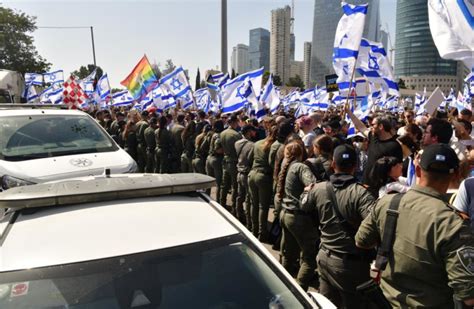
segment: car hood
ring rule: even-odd
[[[2,175],[8,175],[36,183],[41,183],[60,179],[93,175],[99,175],[103,173],[105,168],[110,169],[112,174],[132,172],[136,167],[136,163],[122,148],[116,151],[84,154],[52,157],[30,160],[11,162],[4,161],[0,163],[0,170]]]

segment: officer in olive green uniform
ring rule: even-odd
[[[317,180],[308,166],[301,162],[304,150],[302,145],[296,142],[292,142],[286,146],[284,164],[278,182],[277,198],[281,199],[282,212],[280,216],[282,229],[281,251],[282,257],[282,265],[292,274],[297,273],[296,279],[304,290],[308,290],[310,281],[313,278],[316,267],[316,259],[317,249],[316,244],[319,238],[317,227],[310,213],[305,212],[300,209],[299,199],[305,188]]]
[[[179,173],[181,170],[181,156],[184,148],[181,136],[184,129],[184,122],[185,114],[178,114],[176,121],[170,129],[170,132],[173,140],[174,146],[173,151],[171,155],[171,173]]]
[[[192,159],[193,171],[194,173],[198,173],[205,174],[206,159],[209,153],[210,141],[210,134],[212,134],[210,125],[206,123],[203,127],[201,133],[196,137],[195,144],[195,151],[193,161]]]
[[[144,136],[145,143],[146,147],[146,163],[145,172],[148,173],[154,173],[156,169],[155,158],[156,140],[155,135],[155,131],[157,128],[157,118],[153,117],[149,120],[149,127],[145,129]]]
[[[145,170],[146,160],[146,146],[145,142],[144,133],[146,129],[149,125],[147,120],[148,118],[148,112],[144,110],[141,114],[141,119],[136,125],[137,143],[137,160],[138,172],[142,174]]]
[[[317,183],[307,194],[301,196],[302,210],[308,212],[312,212],[320,230],[320,248],[317,258],[320,280],[319,292],[328,298],[339,308],[366,308],[370,305],[356,290],[357,286],[370,280],[370,272],[369,268],[372,257],[368,251],[356,247],[354,237],[357,230],[363,219],[368,216],[375,203],[375,199],[364,186],[358,183],[354,175],[357,165],[357,154],[353,147],[346,145],[340,145],[334,150],[333,159],[333,166],[335,173],[330,177],[330,181],[337,205],[332,203],[326,182]]]
[[[221,187],[222,183],[222,170],[223,154],[224,154],[222,146],[220,139],[220,134],[224,128],[224,124],[222,120],[216,120],[213,125],[213,133],[211,137],[210,142],[209,154],[206,161],[206,171],[207,175],[215,178],[216,182],[216,200],[218,200],[220,196]]]
[[[238,185],[237,208],[237,215],[239,220],[245,224],[252,231],[251,214],[251,209],[250,194],[248,194],[248,177],[253,161],[253,150],[254,144],[253,140],[255,139],[257,133],[257,129],[251,125],[245,125],[242,129],[243,138],[235,143],[235,147],[238,158],[237,168],[238,174]],[[244,201],[245,203],[245,212],[244,209]]]
[[[183,152],[181,155],[181,173],[192,173],[192,159],[194,155],[195,147],[195,139],[197,134],[195,130],[196,124],[194,120],[191,120],[187,125],[183,132],[182,136],[183,148]]]
[[[236,151],[235,150],[235,142],[242,138],[241,134],[237,130],[239,121],[237,115],[231,115],[228,121],[229,127],[220,134],[220,138],[224,153],[223,166],[223,177],[220,195],[219,198],[219,203],[226,208],[227,202],[227,195],[229,190],[232,189],[232,211],[235,216],[236,214],[237,183],[237,170],[236,165],[238,160]]]
[[[399,206],[393,246],[388,258],[388,265],[382,273],[381,287],[387,300],[396,308],[413,308],[417,307],[442,308],[453,308],[453,298],[470,306],[474,306],[474,237],[470,231],[468,220],[464,220],[447,202],[445,194],[452,178],[458,168],[459,162],[455,153],[447,144],[435,144],[426,147],[421,156],[419,166],[416,166],[416,174],[421,180],[402,197]],[[361,225],[356,237],[357,245],[363,248],[370,248],[380,243],[384,231],[388,208],[394,195],[385,195]]]
[[[259,141],[255,143],[253,152],[254,158],[251,170],[249,174],[249,189],[252,204],[251,207],[252,232],[260,241],[265,242],[268,240],[268,229],[267,225],[268,221],[268,213],[270,205],[272,201],[273,192],[272,187],[272,170],[269,164],[269,154],[271,145],[267,146],[267,138]]]
[[[156,157],[155,155],[156,161],[157,173],[170,173],[170,166],[171,168],[170,162],[171,154],[173,147],[173,143],[171,135],[167,128],[167,121],[166,117],[162,116],[159,121],[159,128],[155,131],[156,147]]]

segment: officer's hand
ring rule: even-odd
[[[314,187],[315,183],[312,183],[304,188],[304,191],[308,192],[309,191]]]

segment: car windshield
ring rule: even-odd
[[[311,308],[310,304],[290,286],[284,277],[279,277],[271,266],[262,259],[241,236],[234,236],[167,249],[105,259],[101,260],[4,273],[0,275],[0,308],[169,308]]]
[[[101,130],[98,124],[92,119],[86,116],[48,115],[32,115],[28,116],[24,116],[2,117],[0,121],[0,158],[7,161],[18,161],[49,157],[61,156],[77,154],[114,151],[118,149],[109,136]]]

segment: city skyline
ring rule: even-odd
[[[146,53],[152,63],[156,62],[163,65],[167,59],[172,59],[175,65],[181,65],[190,72],[190,80],[193,85],[198,66],[202,72],[220,67],[220,1],[142,1],[138,2],[101,0],[80,2],[70,1],[66,3],[58,1],[5,0],[2,4],[7,7],[20,10],[28,15],[37,16],[37,26],[94,26],[94,33],[96,44],[97,64],[108,74],[112,87],[120,87],[119,82],[128,75],[141,57]],[[32,33],[39,53],[53,64],[51,70],[63,69],[66,74],[92,62],[90,31],[86,29],[69,30],[41,28]],[[257,28],[270,29],[271,11],[291,4],[291,1],[270,0],[252,1],[234,1],[228,0],[228,55],[232,54],[232,48],[238,44],[249,44],[249,30]],[[314,4],[313,0],[296,0],[295,5],[295,14],[296,60],[303,61],[303,45],[305,41],[311,41]],[[388,24],[393,38],[394,34],[395,0],[390,0],[381,5],[381,16]]]

